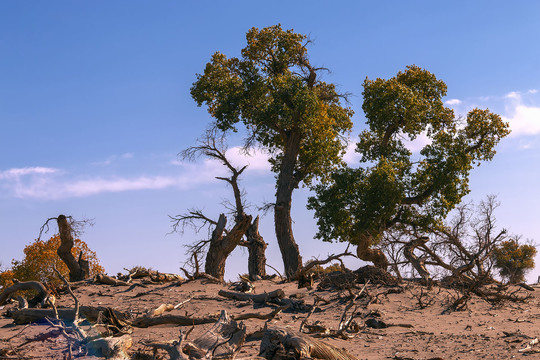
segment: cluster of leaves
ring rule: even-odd
[[[526,244],[520,245],[517,239],[511,239],[503,242],[494,250],[495,267],[499,269],[500,274],[511,283],[518,283],[524,281],[525,272],[535,267],[534,258],[538,250],[532,245]]]
[[[344,134],[352,128],[351,116],[353,112],[350,108],[341,106],[341,97],[334,85],[318,80],[317,73],[320,69],[311,67],[307,55],[306,36],[290,30],[283,30],[280,25],[260,29],[252,28],[246,35],[247,45],[242,51],[242,58],[227,58],[224,54],[217,52],[206,66],[203,74],[199,74],[191,90],[192,97],[199,105],[206,104],[209,112],[216,120],[215,125],[222,131],[236,131],[238,122],[244,123],[248,131],[247,145],[251,145],[254,141],[268,149],[272,155],[271,163],[275,172],[279,173],[284,156],[292,155],[299,158],[295,166],[295,183],[310,182],[312,178],[324,176],[331,167],[341,163],[340,155],[344,149]],[[291,149],[291,142],[296,143]]]
[[[60,235],[55,235],[46,241],[38,239],[24,248],[24,259],[21,261],[13,259],[11,269],[4,271],[0,274],[0,287],[6,287],[12,285],[14,279],[21,281],[39,281],[54,286],[60,285],[61,281],[54,272],[53,268],[55,268],[63,275],[67,278],[69,273],[67,266],[60,258],[56,252],[60,245]],[[90,277],[99,273],[103,273],[104,269],[100,264],[95,252],[91,250],[85,242],[79,239],[75,239],[72,250],[72,254],[77,258],[81,252],[84,259],[89,261],[90,271]]]
[[[363,107],[369,128],[361,133],[356,152],[361,154],[362,168],[346,168],[332,174],[332,182],[314,187],[317,195],[309,200],[309,207],[315,210],[319,227],[317,237],[327,241],[337,240],[355,243],[369,238],[373,246],[384,233],[396,225],[402,225],[425,229],[437,227],[446,216],[469,191],[468,180],[470,170],[482,161],[491,160],[495,153],[494,147],[509,131],[507,123],[503,122],[500,116],[487,110],[472,109],[465,119],[456,118],[452,109],[445,107],[442,99],[446,94],[446,84],[428,71],[415,66],[408,66],[406,70],[389,79],[364,80]],[[428,139],[427,144],[415,156],[407,147],[407,142],[414,140],[421,135]]]

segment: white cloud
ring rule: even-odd
[[[510,99],[521,99],[521,96],[519,92],[512,91],[514,92],[511,92],[505,95],[505,98]]]
[[[50,174],[57,173],[58,169],[43,167],[27,167],[23,168],[14,168],[3,171],[0,172],[0,180],[9,179],[7,180],[14,179],[18,179],[24,176]]]
[[[539,91],[536,89],[531,89],[527,91],[529,92],[527,93],[531,94],[535,94]]]
[[[405,147],[413,153],[419,153],[426,145],[431,144],[432,140],[429,138],[425,132],[422,132],[421,134],[416,137],[417,138],[411,141],[406,138],[403,141]]]
[[[452,106],[453,105],[458,105],[462,103],[462,101],[458,99],[450,99],[444,102],[446,103],[444,104]]]
[[[503,120],[507,121],[510,125],[510,129],[512,130],[511,136],[534,135],[540,134],[540,107],[527,106],[522,104],[518,104],[511,110],[512,114],[508,116],[502,116]]]

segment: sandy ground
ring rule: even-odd
[[[361,329],[348,340],[329,338],[323,340],[340,348],[344,348],[359,359],[507,359],[527,357],[540,360],[539,344],[526,351],[519,351],[540,334],[540,287],[531,292],[523,291],[533,296],[525,303],[505,303],[501,305],[492,305],[477,297],[472,297],[465,311],[446,311],[457,295],[455,291],[434,286],[430,290],[417,284],[404,282],[398,288],[379,285],[367,285],[367,292],[373,300],[366,306],[368,298],[362,298],[357,301],[356,319]],[[196,280],[172,287],[167,284],[148,284],[128,290],[127,286],[89,285],[74,290],[82,305],[106,306],[129,312],[135,317],[140,316],[164,303],[177,304],[189,298],[194,299],[168,314],[205,316],[225,310],[230,314],[240,314],[248,312],[270,313],[272,306],[258,306],[249,302],[232,300],[218,296],[219,289],[229,289],[230,284],[221,285],[208,283],[204,280]],[[17,304],[2,306],[0,320],[0,359],[61,359],[65,357],[66,341],[62,336],[44,341],[34,341],[21,346],[24,342],[50,330],[48,325],[15,325],[11,319],[5,316],[5,311]],[[336,329],[344,309],[350,298],[349,292],[335,289],[317,290],[316,286],[312,289],[298,289],[296,283],[280,283],[274,280],[262,280],[254,283],[256,293],[269,292],[276,289],[283,289],[287,297],[303,300],[310,307],[317,296],[328,300],[327,304],[319,302],[317,310],[313,312],[308,323],[318,322],[325,327]],[[177,339],[180,329],[186,331],[192,328],[169,325],[162,325],[146,328],[133,328],[133,345],[129,353],[141,351],[151,352],[141,344],[141,340],[164,341]],[[268,325],[278,325],[297,331],[308,312],[292,311],[279,314],[276,318],[268,321]],[[248,338],[237,358],[245,359],[256,357],[259,352],[260,340]],[[365,320],[374,317],[388,324],[407,325],[412,327],[395,326],[379,329],[365,327]],[[251,319],[245,321],[248,334],[264,328],[265,320]],[[59,307],[73,307],[73,299],[65,293],[56,300]],[[209,328],[211,324],[195,326],[188,339],[195,338]],[[158,353],[157,358],[169,359],[165,353]],[[150,290],[149,294],[141,296],[136,295]],[[421,309],[420,294],[425,307]],[[91,357],[78,357],[82,359],[94,359]],[[359,284],[356,293],[363,286]]]

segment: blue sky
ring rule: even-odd
[[[0,1],[0,238],[0,261],[7,266],[13,258],[21,259],[23,247],[35,239],[44,220],[62,213],[79,218],[94,218],[96,223],[81,236],[98,255],[111,275],[129,266],[143,265],[175,273],[184,261],[183,245],[206,234],[167,235],[171,230],[168,217],[197,206],[217,218],[221,200],[231,192],[212,176],[223,174],[223,170],[213,162],[182,163],[176,153],[195,143],[211,120],[204,108],[198,108],[188,93],[192,83],[215,50],[236,57],[244,45],[247,29],[278,24],[309,35],[314,42],[310,50],[311,63],[332,69],[325,80],[336,83],[343,92],[352,92],[351,105],[355,111],[352,141],[363,128],[361,85],[365,78],[389,78],[412,63],[430,70],[448,84],[447,104],[461,114],[476,106],[497,112],[510,122],[513,134],[500,143],[495,160],[472,171],[470,199],[477,200],[495,193],[502,204],[497,213],[500,226],[539,242],[540,114],[540,3],[535,1],[454,1],[450,2],[416,1],[334,1],[260,2],[100,1],[74,2]],[[293,215],[295,232],[304,260],[342,250],[343,244],[332,246],[313,239],[316,229],[313,214],[304,209],[308,192],[304,190],[295,193]],[[243,181],[250,202],[256,205],[272,200],[274,179],[261,153],[249,160],[231,151],[236,162],[252,164]],[[271,214],[262,219],[261,232],[269,244],[269,264],[282,268],[273,230]],[[226,268],[228,278],[247,271],[246,254],[238,250]],[[242,144],[239,137],[229,140],[232,147]],[[539,267],[528,276],[535,281],[540,272]],[[358,260],[348,262],[352,268],[363,265]]]

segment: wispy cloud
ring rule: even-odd
[[[105,160],[92,163],[92,165],[103,166],[107,166],[118,160],[130,159],[134,157],[133,153],[128,152],[120,155],[113,155],[109,157]]]
[[[26,167],[22,168],[14,168],[3,171],[0,171],[0,181],[5,179],[10,180],[15,180],[20,178],[24,176],[35,175],[43,175],[56,173],[60,170],[57,169],[44,167]]]
[[[77,197],[85,197],[105,193],[113,193],[131,191],[154,190],[173,188],[187,190],[218,181],[215,176],[227,176],[227,169],[216,160],[205,159],[196,163],[182,162],[176,161],[172,163],[177,166],[160,170],[166,174],[150,176],[146,175],[122,176],[92,176],[80,174],[74,174],[57,169],[42,167],[13,168],[0,172],[0,186],[13,196],[20,198],[28,198],[46,200],[52,200]],[[270,173],[270,166],[268,162],[268,153],[258,150],[246,155],[239,146],[228,150],[227,156],[233,165],[240,167],[250,165],[245,172],[254,175]],[[132,154],[127,153],[120,157],[131,158]]]

